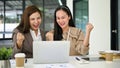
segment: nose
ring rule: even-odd
[[[35,19],[35,23],[39,23],[39,20],[37,19]]]
[[[64,20],[60,19],[57,21],[61,22]]]

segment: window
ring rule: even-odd
[[[0,15],[1,15],[0,22],[0,28],[1,26],[0,31],[0,39],[8,39],[12,37],[12,33],[13,29],[17,26],[20,20],[22,12],[22,1],[16,1],[14,0],[10,1],[12,0],[8,0],[6,1],[4,0],[0,2],[0,5],[3,7],[0,7],[0,11],[2,11]]]
[[[1,0],[0,2],[0,6],[1,4],[0,11],[0,38],[4,37],[3,36],[4,26],[4,22],[3,24],[4,20],[4,4]]]
[[[73,10],[74,14],[74,19],[76,26],[77,27],[81,29],[82,29],[82,30],[85,34],[85,27],[88,21],[88,0],[73,0],[73,6],[74,12]]]
[[[25,8],[30,5],[36,5],[41,10],[43,14],[43,18],[41,26],[44,31],[48,31],[52,29],[53,27],[54,22],[53,24],[54,19],[53,21],[54,16],[52,15],[54,15],[54,11],[56,7],[60,5],[61,4],[58,2],[62,1],[61,3],[66,2],[66,0],[0,0],[0,39],[11,39],[12,37],[12,32],[15,27],[20,23],[21,17],[22,14]]]

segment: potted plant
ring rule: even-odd
[[[0,68],[11,68],[9,59],[10,59],[12,52],[12,48],[9,48],[3,47],[1,48],[0,49]]]

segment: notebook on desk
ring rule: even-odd
[[[69,62],[69,57],[70,43],[69,41],[33,41],[33,63],[65,63]]]

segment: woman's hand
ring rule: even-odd
[[[18,48],[21,48],[22,46],[22,44],[25,38],[23,34],[19,32],[17,34],[17,44]]]
[[[87,33],[88,32],[91,32],[94,27],[91,23],[87,23],[86,28]]]
[[[89,45],[90,32],[91,32],[94,27],[91,23],[87,23],[86,28],[86,33],[85,38],[83,44],[84,46],[88,47]]]

